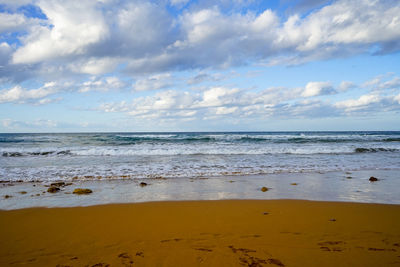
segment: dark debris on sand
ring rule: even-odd
[[[373,176],[372,175],[369,179],[370,183],[371,182],[379,181],[379,179]]]
[[[51,186],[47,189],[47,192],[51,193],[55,193],[61,190],[60,189],[59,187]]]

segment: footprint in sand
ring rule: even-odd
[[[324,242],[319,242],[318,245],[319,245],[321,250],[326,251],[340,252],[344,249],[341,247],[337,245],[343,245],[346,243],[342,241],[326,241]]]
[[[104,263],[98,263],[91,266],[92,267],[108,267],[111,265]]]
[[[121,259],[121,263],[126,266],[132,266],[132,265],[134,262],[131,256],[127,253],[122,253],[117,256]]]
[[[209,235],[215,238],[218,237],[222,236],[220,235],[222,234],[214,233],[200,233],[200,235]]]
[[[260,238],[261,236],[262,235],[253,234],[255,235],[250,235],[240,236],[240,238]]]
[[[235,247],[231,245],[232,246],[228,246],[234,253],[241,252],[245,254],[249,253],[250,252],[256,252],[256,250],[249,249],[243,248],[235,248]]]
[[[207,252],[211,252],[214,250],[207,248],[193,248],[196,250]]]
[[[142,257],[144,258],[144,253],[140,251],[139,251],[137,252],[136,252],[135,256]]]
[[[174,241],[177,242],[182,240],[183,239],[175,238],[173,239],[161,240],[160,242],[162,243]]]
[[[233,253],[238,254],[240,255],[239,260],[242,265],[254,267],[260,267],[265,265],[263,264],[269,264],[276,265],[282,267],[286,266],[279,260],[273,258],[269,258],[265,260],[248,254],[256,252],[256,250],[244,248],[236,248],[232,245],[227,247],[232,250]]]
[[[367,249],[370,251],[389,251],[396,252],[396,250],[395,249],[391,249],[377,248],[376,248],[371,247]]]
[[[269,259],[268,258],[267,263],[272,264],[283,267],[284,266],[285,266],[280,260],[276,259]]]

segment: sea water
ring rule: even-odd
[[[225,133],[76,133],[30,134],[0,134],[0,181],[39,181],[96,179],[100,180],[142,178],[177,178],[218,177],[230,175],[251,175],[283,173],[346,171],[367,170],[400,170],[400,132],[235,132]]]
[[[84,206],[100,204],[174,200],[261,199],[298,199],[400,204],[400,132],[229,132],[225,133],[83,133],[31,134],[0,134],[0,209],[14,209],[41,206],[49,207],[72,206]],[[73,184],[61,187],[59,192],[53,194],[46,191],[53,181],[62,181]],[[89,188],[94,192],[89,195],[78,196],[71,193],[76,188]],[[259,190],[264,186],[270,188],[266,193]],[[379,181],[369,182],[371,176],[377,177]]]

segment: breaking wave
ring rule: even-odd
[[[355,151],[357,153],[368,153],[385,152],[396,152],[400,151],[400,149],[390,148],[356,148]]]
[[[40,156],[59,155],[71,155],[71,151],[69,150],[62,150],[60,151],[52,151],[34,152],[3,152],[2,155],[4,157],[15,157],[32,156]]]
[[[57,150],[39,151],[26,150],[22,149],[20,150],[0,151],[2,157],[6,157],[10,158],[15,157],[46,157],[77,156],[165,156],[188,155],[270,155],[279,155],[290,154],[294,155],[341,154],[375,153],[382,152],[400,152],[400,148],[367,147],[337,146],[282,146],[276,145],[272,146],[242,145],[231,146],[210,144],[208,145],[201,145],[196,145],[135,145],[122,147],[114,146],[86,147],[62,148]]]

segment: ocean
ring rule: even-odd
[[[160,177],[165,178],[178,178],[217,177],[229,175],[257,175],[279,173],[320,172],[387,169],[392,170],[400,170],[400,132],[242,132],[208,133],[68,133],[22,134],[0,134],[0,181],[25,181],[82,180],[95,178],[99,180]]]

